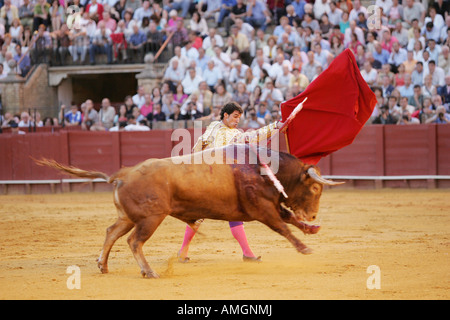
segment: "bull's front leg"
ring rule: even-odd
[[[297,238],[295,237],[289,229],[287,225],[280,219],[279,223],[273,224],[267,224],[271,229],[277,232],[283,236],[290,241],[297,250],[298,251],[303,254],[310,254],[312,253],[312,249],[311,249],[304,244]]]
[[[268,204],[267,208],[273,207],[272,210],[265,210],[264,214],[259,214],[258,220],[266,225],[270,228],[278,233],[283,236],[290,241],[297,250],[298,251],[303,254],[311,254],[313,250],[309,248],[298,239],[292,233],[289,229],[287,225],[281,218],[278,211],[274,208],[272,204]]]

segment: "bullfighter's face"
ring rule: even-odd
[[[228,127],[231,128],[237,128],[241,115],[242,114],[237,111],[234,111],[234,112],[230,114],[224,113],[223,123]]]

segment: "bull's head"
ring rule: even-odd
[[[323,178],[316,167],[310,166],[301,173],[299,180],[291,190],[289,190],[289,196],[284,203],[286,207],[288,207],[298,220],[302,220],[311,221],[315,220],[319,209],[319,202],[324,185],[339,185],[345,182],[337,182]]]

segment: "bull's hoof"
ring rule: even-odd
[[[142,270],[141,273],[141,274],[143,277],[144,278],[155,278],[155,279],[160,277],[157,273],[151,270],[147,271]]]
[[[102,274],[105,274],[109,272],[108,269],[108,267],[100,262],[100,259],[97,259],[97,265],[99,269]]]
[[[250,257],[243,255],[243,261],[246,262],[262,262],[261,257],[262,256],[254,257]]]
[[[305,246],[304,248],[299,249],[299,252],[306,255],[314,253],[313,252],[313,250]]]
[[[99,266],[99,269],[102,274],[107,274],[109,272],[108,268],[106,268]]]

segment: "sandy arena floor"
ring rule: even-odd
[[[179,264],[175,258],[184,234],[184,224],[169,216],[143,248],[153,269],[161,275],[160,279],[143,279],[126,241],[126,236],[118,240],[112,250],[109,261],[109,274],[101,274],[97,268],[96,261],[104,241],[105,229],[116,221],[116,213],[110,193],[80,193],[45,195],[20,195],[0,196],[0,299],[286,299],[450,299],[450,210],[448,190],[404,190],[390,189],[379,191],[325,190],[318,219],[323,227],[319,234],[307,236],[291,225],[291,229],[306,244],[314,250],[313,255],[305,256],[297,253],[287,240],[258,222],[245,223],[246,229],[253,252],[262,255],[263,262],[258,264],[241,262],[241,251],[229,230],[227,222],[206,220],[201,227],[202,235],[196,235],[190,249],[191,263]],[[80,267],[81,289],[68,290],[66,269],[73,265]],[[367,289],[367,280],[371,275],[366,271],[371,264],[379,267],[381,289]]]

